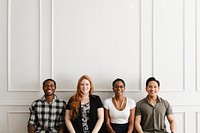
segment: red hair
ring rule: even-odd
[[[82,94],[80,90],[80,85],[82,80],[85,79],[89,81],[90,83],[90,87],[89,96],[92,95],[93,91],[94,93],[94,86],[92,82],[92,79],[87,75],[83,75],[83,77],[82,75],[78,81],[77,88],[77,89],[76,93],[72,96],[70,100],[71,100],[70,107],[70,114],[72,119],[75,119],[78,115],[81,102],[82,96]]]

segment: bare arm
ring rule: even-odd
[[[102,108],[98,108],[97,111],[98,118],[97,123],[96,123],[94,128],[92,132],[93,133],[98,133],[103,123],[104,119],[104,111],[103,106]]]
[[[176,130],[176,125],[175,120],[173,115],[167,115],[167,118],[169,122],[170,126],[170,128],[171,132],[175,132]]]
[[[140,124],[141,120],[141,115],[137,115],[135,118],[135,127],[137,132],[139,133],[143,133],[143,132],[142,128]]]
[[[114,133],[114,131],[110,124],[110,120],[109,111],[108,109],[104,108],[105,117],[105,121],[107,129],[109,133]]]
[[[135,108],[134,108],[130,110],[129,122],[128,131],[127,133],[132,133],[134,128],[135,112]]]
[[[28,129],[28,133],[34,133],[35,132],[35,128],[34,125],[30,124],[29,123],[27,127]]]
[[[70,133],[75,133],[75,130],[74,129],[71,121],[70,110],[66,110],[65,115],[65,123],[67,128],[69,132]]]

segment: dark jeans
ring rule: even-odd
[[[111,123],[111,125],[113,129],[116,133],[127,133],[128,129],[128,123],[126,124],[115,124]]]

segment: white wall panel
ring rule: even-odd
[[[186,133],[185,128],[185,123],[186,117],[185,119],[186,115],[185,117],[185,112],[174,112],[175,119],[177,122],[177,133]]]
[[[196,26],[196,14],[195,16],[196,10],[195,6],[196,6],[195,0],[185,0],[183,1],[184,3],[184,39],[185,45],[184,62],[184,70],[185,68],[184,76],[185,82],[184,80],[185,87],[185,91],[187,92],[196,91],[196,77],[193,75],[196,75],[196,61],[195,56],[196,58],[196,42],[195,38],[196,32],[195,34]]]
[[[29,112],[17,111],[9,111],[8,114],[8,133],[27,133],[27,120],[28,122],[27,118],[29,117]]]
[[[197,120],[196,118],[197,122],[196,120],[197,133],[200,133],[200,112],[198,112],[196,113],[197,117],[196,116]]]
[[[148,77],[151,75],[153,75],[153,67],[152,63],[153,61],[152,57],[153,53],[152,46],[153,42],[152,33],[153,18],[152,17],[152,0],[141,0],[141,42],[142,56],[141,60],[142,64],[141,66],[142,72],[142,78],[141,76],[142,82],[142,88],[144,92],[145,87],[145,83],[144,79],[150,78]]]
[[[184,71],[185,73],[184,66],[185,68],[184,59],[185,61],[184,52],[185,49],[184,34],[184,0],[154,0],[153,3],[153,57],[154,75],[159,79],[166,82],[161,85],[163,86],[162,90],[165,91],[183,91],[185,86],[184,85]]]
[[[40,0],[40,42],[41,60],[40,64],[41,68],[40,70],[41,72],[41,82],[48,78],[50,78],[52,74],[51,73],[51,68],[52,62],[51,64],[52,58],[51,50],[52,52],[51,41],[52,41],[51,38],[52,33],[51,22],[51,1],[49,0]]]
[[[91,0],[83,1],[78,0],[72,1],[60,0],[62,1],[53,1],[53,37],[52,35],[53,43],[53,65],[53,77],[58,80],[61,89],[74,90],[78,78],[84,74],[90,75],[93,79],[96,86],[96,90],[106,91],[110,91],[112,81],[118,77],[125,79],[128,90],[136,91],[140,89],[140,79],[141,71],[140,58],[141,53],[140,42],[140,1],[128,0],[123,1],[119,0],[101,1],[95,1]]]
[[[197,85],[197,91],[200,91],[200,36],[199,38],[200,34],[200,1],[198,0],[196,0],[196,27],[197,25],[196,30],[196,54],[197,58],[196,56],[197,66],[196,65],[197,73],[197,81],[196,79]]]
[[[8,0],[8,58],[8,87],[9,91],[21,91],[38,90],[39,86],[40,76],[40,46],[39,35],[40,37],[39,28],[39,1],[37,0],[29,0],[31,1],[23,0]]]
[[[2,90],[6,88],[7,88],[7,57],[6,59],[7,55],[7,1],[5,0],[0,0],[0,30],[1,28],[0,33],[0,65],[1,63],[0,68],[0,90]],[[1,98],[1,94],[2,94],[1,92],[0,96]]]
[[[27,133],[27,124],[29,116],[29,112],[28,108],[30,105],[29,106],[25,105],[0,105],[1,110],[0,111],[0,116],[1,120],[0,123],[1,133]]]

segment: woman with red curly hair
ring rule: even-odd
[[[72,133],[97,133],[102,131],[100,130],[103,124],[104,118],[104,111],[102,102],[99,96],[91,94],[94,92],[94,86],[90,77],[86,75],[83,75],[78,81],[76,93],[72,96],[68,102],[66,109],[65,116],[65,123],[69,132]]]

